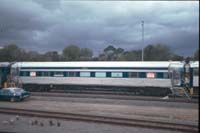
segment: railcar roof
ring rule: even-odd
[[[145,67],[153,67],[160,68],[165,67],[165,68],[169,66],[170,63],[180,63],[182,62],[176,61],[171,62],[167,61],[158,61],[154,62],[150,61],[138,62],[140,61],[135,62],[131,61],[80,61],[78,62],[19,62],[14,64],[13,67]]]

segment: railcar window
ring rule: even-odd
[[[194,68],[193,70],[193,74],[194,76],[198,76],[199,74],[199,69],[198,68]]]
[[[174,68],[173,71],[173,84],[176,86],[180,86],[181,84],[181,68]]]
[[[95,72],[95,77],[106,77],[106,72]]]
[[[138,73],[136,72],[129,72],[129,77],[132,78],[137,78],[138,77]]]
[[[146,78],[146,73],[144,72],[139,72],[139,78]]]
[[[165,75],[161,72],[157,72],[156,77],[159,78],[163,78],[164,76]]]
[[[69,77],[76,77],[76,72],[69,72]]]
[[[147,75],[147,78],[155,78],[155,73],[153,72],[149,72],[145,75]]]
[[[90,77],[90,72],[80,72],[80,77]]]
[[[20,76],[29,76],[29,72],[25,71],[21,71],[20,74]]]
[[[169,74],[167,73],[163,73],[163,78],[167,78],[165,79],[169,78]]]
[[[112,72],[111,75],[111,77],[122,77],[122,75],[123,77],[122,72]]]
[[[48,71],[44,72],[43,71],[42,76],[48,77],[49,75],[50,77],[50,72],[46,72]]]
[[[33,77],[37,76],[36,75],[36,72],[30,72],[30,76]]]
[[[37,71],[36,74],[38,76],[42,76],[42,72],[41,71]]]
[[[57,77],[63,77],[64,75],[64,73],[62,72],[54,72],[54,76]]]

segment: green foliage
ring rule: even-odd
[[[0,50],[0,60],[5,62],[7,61],[12,62],[18,60],[22,60],[22,58],[24,58],[23,52],[25,51],[23,51],[14,44],[11,44],[4,47],[4,48]]]
[[[141,50],[134,50],[132,51],[126,51],[124,54],[124,59],[127,61],[141,61]]]
[[[104,52],[109,53],[109,52],[113,52],[117,49],[113,46],[110,45],[104,49]]]
[[[149,45],[144,48],[144,60],[147,61],[168,61],[170,58],[171,52],[168,46],[161,44],[157,44],[153,45]]]
[[[74,45],[70,45],[64,48],[62,52],[62,54],[60,54],[56,51],[51,51],[44,53],[46,54],[41,54],[35,51],[30,51],[28,52],[20,48],[16,45],[14,44],[10,44],[0,49],[0,62],[4,62],[23,61],[141,61],[141,58],[142,52],[139,48],[139,50],[130,50],[126,51],[122,48],[114,48],[116,47],[109,45],[111,46],[106,47],[97,57],[93,57],[93,53],[91,49],[87,48],[79,48],[78,46]],[[176,54],[171,51],[169,47],[163,44],[150,44],[152,45],[147,45],[144,49],[144,61],[166,61],[170,60],[177,61],[182,61],[186,59],[182,56]],[[197,49],[192,57],[187,57],[191,60],[199,60],[199,49]]]
[[[183,61],[184,59],[184,57],[179,55],[175,54],[172,53],[170,59],[170,60],[175,61]]]
[[[80,60],[80,48],[74,45],[70,45],[68,46],[65,48],[64,48],[63,52],[63,56],[64,60],[69,61],[76,61]]]
[[[92,51],[90,49],[86,48],[82,48],[80,51],[80,60],[84,61],[91,60],[93,55]]]
[[[48,61],[60,61],[61,59],[61,58],[57,51],[48,51],[50,52],[46,52],[44,55],[45,60]]]

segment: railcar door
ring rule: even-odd
[[[169,74],[171,81],[173,87],[181,87],[183,84],[183,70],[184,72],[183,65],[181,64],[170,64],[169,69]]]
[[[193,68],[193,87],[199,87],[199,68]]]
[[[186,95],[189,99],[188,91],[187,93],[184,89],[184,64],[180,62],[181,63],[171,63],[169,66],[169,77],[171,80],[171,90],[174,96],[181,96]]]
[[[198,67],[194,67],[193,69],[192,78],[192,87],[191,85],[192,89],[192,92],[194,97],[198,96],[199,92],[199,68]]]

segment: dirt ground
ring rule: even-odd
[[[145,128],[133,127],[104,124],[95,123],[89,122],[69,121],[60,120],[52,119],[53,125],[49,124],[50,119],[37,118],[25,117],[19,116],[19,120],[15,120],[16,116],[14,115],[8,115],[0,114],[0,132],[7,133],[5,132],[13,133],[11,132],[20,133],[180,133],[182,132],[174,131],[162,130]],[[39,124],[35,125],[37,124],[32,125],[31,122],[37,120]],[[7,123],[4,122],[13,120],[15,121],[11,124]],[[57,125],[58,121],[60,124],[60,126]],[[41,125],[42,122],[42,127]]]
[[[35,96],[25,101],[12,103],[10,102],[0,102],[0,107],[22,108],[29,109],[43,110],[52,111],[64,112],[84,114],[104,116],[123,117],[128,118],[147,119],[165,121],[182,123],[197,124],[199,119],[198,114],[198,103],[188,103],[166,102],[153,101],[127,100],[123,100],[93,99],[95,98],[89,99],[80,98],[54,97],[41,97]]]

